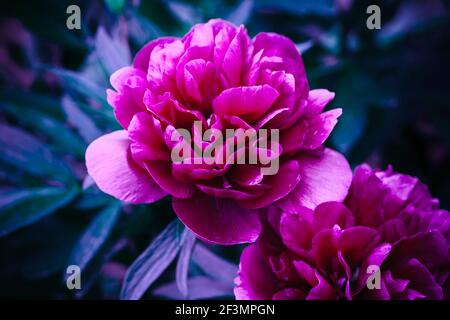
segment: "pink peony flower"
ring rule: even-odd
[[[183,38],[161,38],[151,42],[138,52],[132,66],[120,69],[111,76],[111,83],[114,89],[107,92],[108,101],[113,106],[116,117],[124,129],[102,136],[90,145],[86,153],[87,170],[101,190],[121,200],[133,203],[151,203],[167,195],[172,195],[174,210],[183,223],[200,237],[214,243],[231,244],[255,241],[261,229],[259,214],[260,210],[278,200],[283,207],[300,203],[311,208],[323,201],[343,201],[351,181],[351,170],[343,155],[322,146],[341,114],[341,109],[321,112],[335,95],[325,89],[309,90],[302,59],[293,42],[279,34],[261,33],[250,39],[244,26],[237,27],[223,20],[212,20],[207,23],[194,26]],[[279,129],[279,153],[266,152],[280,163],[277,174],[263,174],[259,164],[174,163],[170,153],[179,143],[170,139],[175,130],[184,129],[195,135],[195,122],[200,123],[202,130],[213,128],[222,132],[228,129]],[[200,142],[203,151],[209,143]]]
[[[262,233],[256,243],[245,248],[241,258],[239,275],[236,281],[235,294],[238,299],[444,299],[450,299],[450,255],[450,213],[439,208],[438,200],[432,198],[427,188],[417,178],[396,173],[390,168],[386,171],[375,171],[365,164],[357,168],[349,193],[344,203],[334,202],[324,202],[313,210],[300,206],[290,212],[274,207],[269,209]],[[376,268],[378,268],[379,282],[377,288],[376,283]]]

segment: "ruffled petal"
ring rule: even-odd
[[[197,192],[191,199],[184,199],[174,198],[172,203],[175,212],[182,222],[198,236],[208,242],[226,245],[236,244],[250,242],[254,242],[260,233],[261,227],[258,211],[240,207],[233,199],[226,198],[216,198],[205,195],[201,192]]]
[[[86,154],[86,164],[88,172],[102,191],[124,201],[132,203],[151,203],[163,198],[166,194],[155,182],[145,170],[140,167],[133,161],[129,148],[129,142],[126,131],[115,131],[115,132],[102,136],[91,143],[87,149]]]

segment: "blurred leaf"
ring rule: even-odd
[[[186,237],[185,229],[180,234],[180,224],[178,220],[174,220],[154,240],[150,245],[132,264],[126,274],[121,293],[121,299],[134,300],[140,299],[150,285],[156,280],[175,258],[184,242]]]
[[[363,74],[358,70],[354,70],[349,68],[339,80],[336,92],[336,100],[334,104],[343,109],[343,114],[339,119],[336,127],[333,131],[331,138],[338,150],[344,153],[348,153],[359,140],[364,133],[367,123],[367,109],[371,107],[392,107],[395,101],[392,98],[392,93],[378,82],[371,78]]]
[[[102,134],[102,133],[96,126],[92,119],[88,117],[68,95],[67,95],[62,98],[62,105],[67,116],[68,122],[76,128],[79,133],[83,138],[85,142],[90,143]]]
[[[99,213],[96,217],[90,224],[83,234],[73,250],[70,257],[69,262],[71,264],[78,265],[82,271],[95,255],[106,240],[110,234],[116,223],[118,218],[120,215],[121,207],[120,203],[116,203],[108,207]]]
[[[426,1],[406,1],[402,3],[395,17],[383,25],[379,32],[376,34],[378,43],[381,45],[390,45],[404,38],[408,35],[416,33],[430,27],[435,23],[440,22],[444,22],[448,20],[444,3],[440,0],[430,0]]]
[[[179,21],[184,23],[188,25],[192,25],[201,22],[202,18],[198,10],[193,6],[189,4],[176,1],[169,1],[167,4],[172,12],[178,19]]]
[[[192,251],[196,242],[196,236],[190,230],[186,229],[186,238],[181,249],[176,269],[176,280],[177,286],[182,295],[185,297],[188,295],[188,285],[187,285],[189,266]]]
[[[18,123],[31,129],[40,134],[44,134],[52,143],[52,147],[56,150],[66,153],[75,155],[79,158],[84,158],[84,153],[87,145],[69,128],[62,123],[54,119],[43,113],[32,108],[28,105],[24,106],[11,104],[2,104],[2,110],[15,119]]]
[[[105,0],[105,2],[108,8],[112,11],[116,13],[119,13],[124,9],[126,2],[125,0]]]
[[[348,153],[352,148],[359,140],[364,132],[365,127],[367,122],[367,110],[364,105],[350,104],[347,103],[344,109],[343,115],[339,118],[338,123],[333,131],[331,137],[334,144],[338,150],[344,153]]]
[[[310,40],[311,41],[307,41],[300,43],[296,44],[297,49],[302,55],[306,52],[313,47],[314,43]]]
[[[227,20],[233,23],[238,26],[246,23],[250,16],[253,8],[254,1],[252,0],[244,0],[228,15]]]
[[[236,277],[238,270],[237,266],[225,260],[213,253],[204,246],[199,243],[195,246],[192,256],[194,261],[206,274],[227,284],[232,284],[235,277]]]
[[[36,176],[57,181],[61,181],[73,184],[77,182],[68,166],[51,152],[49,148],[40,141],[22,130],[6,125],[0,124],[0,160]]]
[[[101,63],[104,67],[109,75],[121,68],[127,66],[131,64],[131,54],[128,45],[126,41],[122,41],[118,36],[114,37],[109,36],[103,27],[99,27],[96,34],[95,41],[95,51],[99,58]]]
[[[62,110],[60,105],[60,101],[55,97],[13,89],[7,90],[0,90],[0,101],[2,101],[2,105],[5,104],[12,104],[17,106],[21,108],[28,108],[32,107],[36,110],[45,114],[55,119],[55,120],[64,121],[64,114]]]
[[[152,22],[143,17],[138,13],[130,10],[130,14],[126,16],[127,22],[129,29],[129,34],[132,41],[140,48],[148,42],[153,39],[163,36],[161,29]]]
[[[88,77],[80,73],[68,70],[55,68],[51,68],[50,71],[59,77],[67,88],[72,90],[76,92],[82,96],[95,99],[98,102],[102,104],[107,105],[106,98],[106,88],[101,87],[97,83],[93,81]]]
[[[27,189],[17,190],[12,190],[5,192],[1,195],[0,206],[0,236],[3,236],[16,230],[31,224],[48,215],[58,209],[64,206],[72,200],[79,191],[76,189],[68,189],[62,188],[48,187],[46,188]]]
[[[232,282],[228,286],[223,283],[207,277],[202,276],[199,276],[188,279],[189,293],[189,299],[197,300],[202,299],[221,298],[226,297],[233,296],[232,286]],[[171,283],[163,285],[155,289],[152,293],[158,296],[162,296],[170,299],[181,300],[187,298],[181,294],[177,289],[177,285],[175,282],[171,282]]]
[[[334,15],[334,5],[333,0],[305,0],[301,1],[301,3],[297,0],[286,0],[282,1],[278,0],[260,0],[255,3],[259,7],[266,7],[273,8],[292,13],[299,15],[316,14],[325,16]]]
[[[43,278],[55,273],[61,273],[67,266],[67,261],[71,249],[82,231],[84,226],[80,223],[66,219],[60,219],[59,215],[54,215],[9,235],[3,238],[0,244],[0,252],[10,252],[7,258],[7,263],[0,264],[0,280],[6,280],[11,279],[16,280],[20,278],[27,279],[32,279]]]

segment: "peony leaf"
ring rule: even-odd
[[[188,285],[190,289],[189,294],[189,298],[193,300],[204,299],[220,298],[233,296],[232,283],[228,286],[222,282],[203,276],[199,276],[188,279]],[[157,287],[153,292],[154,295],[165,297],[171,299],[177,299],[175,300],[186,299],[177,289],[177,284],[173,282]]]
[[[0,124],[0,161],[4,162],[19,169],[38,177],[60,181],[67,183],[74,184],[76,180],[70,168],[60,159],[56,157],[46,145],[34,137],[19,129],[8,125]]]
[[[184,297],[188,296],[188,285],[187,285],[189,266],[191,256],[194,246],[196,242],[196,235],[189,230],[186,230],[186,239],[182,247],[178,260],[176,271],[176,280],[177,286],[180,292]]]
[[[3,236],[35,222],[69,203],[78,193],[78,189],[71,189],[52,187],[44,187],[46,188],[27,189],[15,190],[17,189],[3,191],[0,198],[0,236]]]
[[[180,224],[177,219],[168,225],[154,240],[150,245],[133,263],[129,268],[126,275],[121,292],[121,299],[132,300],[140,299],[145,292],[149,287],[163,272],[175,258],[184,242],[186,237],[186,230],[180,231]]]
[[[33,109],[28,105],[22,105],[10,103],[2,105],[4,112],[14,119],[20,124],[38,133],[45,135],[52,144],[52,146],[55,150],[74,155],[80,158],[84,158],[84,154],[86,147],[86,145],[80,137],[62,122],[50,117],[42,112],[37,110],[39,107]]]
[[[120,209],[121,207],[119,202],[114,204],[101,211],[97,216],[90,224],[81,237],[73,249],[69,261],[70,264],[78,265],[82,271],[96,254],[107,239],[115,225],[120,214]]]
[[[118,37],[112,37],[107,33],[103,27],[100,27],[96,33],[95,42],[96,53],[102,65],[106,70],[108,74],[110,74],[123,67],[130,65],[131,61],[131,54],[127,42],[123,40]]]
[[[233,281],[237,274],[238,270],[237,266],[225,260],[213,253],[209,250],[203,245],[197,244],[193,252],[193,260],[204,272],[210,276],[227,284],[232,285]]]
[[[250,16],[253,8],[254,2],[253,0],[244,0],[230,13],[227,19],[228,20],[238,26],[246,23]]]
[[[74,100],[73,100],[67,95],[62,98],[62,105],[66,114],[68,122],[76,128],[79,133],[83,138],[85,142],[90,143],[103,133],[97,128],[95,124],[79,107]]]
[[[61,80],[68,89],[76,92],[83,96],[92,98],[103,105],[108,105],[106,99],[106,88],[104,88],[94,81],[83,74],[68,70],[55,68],[51,68],[50,71],[60,78]]]
[[[125,0],[105,0],[105,2],[108,8],[112,11],[116,13],[118,13],[122,12],[125,6],[126,2]]]

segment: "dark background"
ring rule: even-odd
[[[83,152],[90,141],[102,134],[120,128],[104,98],[109,76],[115,70],[130,63],[135,52],[151,39],[166,35],[182,36],[194,24],[218,17],[245,24],[251,36],[259,32],[278,32],[291,38],[302,52],[311,88],[326,88],[337,93],[331,107],[342,107],[344,112],[327,144],[345,154],[353,167],[363,162],[382,168],[392,163],[394,170],[419,177],[441,201],[442,208],[450,209],[450,105],[450,3],[444,0],[400,1],[313,0],[213,1],[128,1],[124,0],[86,1],[16,1],[1,1],[0,17],[0,298],[98,298],[105,299],[118,298],[122,280],[127,268],[174,217],[168,199],[149,206],[127,206],[101,193],[86,177]],[[216,272],[206,265],[202,252],[192,257],[189,274],[192,279],[192,298],[232,297],[232,273],[217,277]],[[176,298],[180,295],[175,288],[163,286],[174,281],[174,262],[146,294],[145,298]],[[217,262],[234,271],[242,246],[222,247],[208,246],[208,250],[216,254]],[[67,291],[64,279],[65,268],[74,261],[83,265],[83,290]],[[79,5],[82,12],[82,30],[68,30],[66,8],[71,4]],[[368,30],[366,7],[376,3],[381,9],[381,30]],[[157,294],[162,285],[164,294]]]

